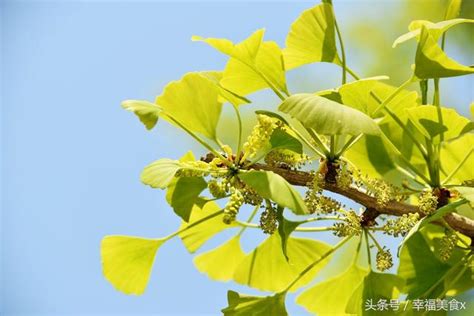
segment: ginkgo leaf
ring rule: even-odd
[[[169,184],[166,196],[167,201],[172,207],[175,213],[179,216],[185,221],[188,222],[191,214],[192,209],[195,204],[199,204],[204,202],[204,199],[199,196],[202,191],[207,188],[207,184],[205,180],[201,177],[182,177],[176,179]]]
[[[127,110],[133,112],[140,120],[145,126],[149,131],[155,126],[158,121],[161,110],[161,108],[157,105],[148,101],[142,100],[127,100],[122,102],[122,107]]]
[[[474,68],[462,65],[448,57],[437,43],[436,39],[432,36],[427,28],[423,24],[421,27],[420,40],[417,49],[415,61],[415,74],[417,78],[422,79],[449,77],[465,75],[474,73]]]
[[[213,38],[205,38],[198,36],[193,36],[192,39],[194,41],[200,41],[204,42],[208,44],[217,50],[229,56],[246,63],[253,63],[255,60],[264,36],[265,31],[264,29],[260,29],[251,34],[248,38],[237,44],[235,44],[231,41],[227,39]]]
[[[472,208],[474,208],[474,187],[459,186],[453,188],[460,193],[462,197],[468,200]]]
[[[421,27],[425,26],[433,37],[434,40],[436,41],[448,30],[452,27],[459,24],[464,23],[474,23],[474,20],[468,19],[452,19],[448,20],[435,23],[424,20],[416,20],[411,22],[409,26],[410,32],[404,34],[399,37],[394,41],[393,46],[394,47],[413,38],[419,37],[421,31]]]
[[[155,188],[165,189],[170,184],[174,177],[177,171],[183,167],[180,161],[164,158],[156,161],[150,164],[143,169],[141,176],[141,181],[145,184]]]
[[[333,12],[332,5],[327,3],[323,3],[305,11],[295,20],[291,26],[290,31],[286,39],[286,47],[283,51],[285,65],[285,69],[289,70],[303,65],[315,62],[328,62],[337,64],[341,64],[337,51],[335,40],[335,20]]]
[[[474,147],[474,134],[468,133],[455,140],[442,144],[440,152],[440,156],[441,166],[444,173],[442,173],[442,179],[443,179],[452,172],[456,171],[449,182],[452,184],[459,184],[469,180],[474,179],[474,169],[469,161],[472,161],[472,157],[474,157],[474,153],[470,152]],[[462,161],[467,157],[468,161],[461,165]]]
[[[231,280],[236,268],[246,255],[241,248],[240,243],[240,236],[235,236],[218,247],[207,252],[201,254],[194,258],[194,263],[197,269],[202,273],[206,273],[210,279],[221,281],[227,281]]]
[[[406,283],[403,292],[408,294],[408,299],[417,298],[425,295],[427,291],[431,289],[435,284],[449,269],[449,265],[440,262],[431,251],[428,245],[420,232],[415,232],[409,239],[404,242],[400,252],[400,263],[397,274],[406,280]]]
[[[303,150],[303,147],[300,141],[295,137],[291,135],[289,131],[286,131],[282,129],[276,129],[272,134],[269,141],[272,150],[279,149],[284,149],[292,151],[296,153],[302,154]]]
[[[357,135],[362,133],[367,134],[376,135],[380,133],[379,129],[375,121],[365,114],[352,108],[328,99],[324,97],[313,94],[302,93],[300,94],[295,94],[289,97],[279,106],[279,110],[290,115],[300,121],[305,127],[314,129],[317,133],[327,135],[338,135],[342,134]]]
[[[228,224],[224,224],[223,219],[223,212],[219,206],[219,205],[214,202],[211,201],[207,202],[202,202],[205,204],[195,204],[192,209],[189,222],[183,222],[179,229],[183,231],[179,235],[187,250],[191,253],[193,253],[199,249],[204,243],[217,234],[222,231],[229,228],[236,227],[236,223]]]
[[[261,44],[255,59],[252,63],[247,63],[235,58],[231,58],[228,62],[224,71],[221,83],[223,87],[231,91],[240,95],[246,95],[262,89],[270,87],[268,81],[274,85],[278,90],[287,92],[285,74],[281,50],[275,42],[268,41]]]
[[[370,271],[363,281],[355,290],[348,302],[345,312],[349,314],[364,315],[380,315],[380,311],[375,309],[367,309],[366,303],[369,301],[376,305],[379,300],[385,299],[388,303],[392,299],[396,299],[400,293],[404,284],[404,280],[397,276],[392,274],[380,273]]]
[[[163,110],[163,118],[169,120],[173,125],[178,125],[175,120],[191,131],[200,133],[209,138],[216,139],[216,127],[221,113],[222,105],[219,101],[219,87],[209,79],[198,73],[188,73],[182,77],[180,81],[174,81],[168,84],[161,95],[157,97],[156,102]]]
[[[148,283],[154,260],[157,250],[167,239],[150,239],[128,236],[107,236],[103,238],[101,245],[102,271],[105,277],[117,290],[127,294],[135,294],[139,295],[143,293]]]
[[[300,195],[284,178],[277,174],[270,171],[259,171],[251,170],[251,171],[239,173],[239,178],[246,184],[252,188],[261,196],[266,199],[269,199],[280,205],[288,208],[298,215],[304,215],[308,213],[305,203]]]
[[[247,104],[252,102],[246,98],[231,91],[223,87],[220,83],[223,76],[223,72],[219,71],[204,71],[199,73],[210,80],[219,87],[219,91],[220,95],[219,102],[223,103],[227,101],[236,106],[243,104]]]
[[[454,109],[442,107],[438,110],[435,106],[427,105],[406,109],[408,117],[411,121],[418,129],[421,132],[435,144],[439,144],[441,141],[441,135],[443,135],[443,140],[448,141],[454,139],[474,129],[474,123],[457,113]],[[438,111],[441,111],[441,123],[440,120]]]
[[[269,237],[242,260],[238,266],[233,277],[235,282],[261,290],[278,292],[284,290],[298,275],[302,271],[321,257],[331,249],[330,246],[319,241],[307,239],[290,237],[287,242],[288,261],[285,257],[282,251],[280,234],[275,233]],[[289,290],[292,291],[308,283],[313,279],[315,274],[328,262],[329,257],[323,260],[314,267]]]
[[[181,217],[184,221],[188,222],[190,217],[191,212],[195,204],[203,205],[206,201],[198,195],[207,187],[207,184],[203,178],[204,177],[182,177],[176,178],[176,177],[168,184],[167,188],[166,199],[168,203],[173,209],[176,214]],[[191,150],[180,158],[179,162],[184,162],[195,161],[195,157]]]
[[[233,291],[228,291],[228,306],[222,310],[224,316],[246,316],[250,315],[255,316],[288,316],[285,305],[285,293],[278,293],[272,296],[265,297],[244,295]]]
[[[317,284],[301,293],[296,300],[297,304],[301,305],[307,310],[312,313],[316,313],[320,316],[329,315],[327,316],[338,315],[346,315],[345,309],[354,292],[362,283],[369,271],[353,264],[347,271],[337,276]]]

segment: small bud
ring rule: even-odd
[[[362,231],[362,227],[360,223],[360,217],[352,210],[348,212],[347,212],[346,216],[343,218],[343,222],[338,222],[333,225],[334,229],[334,234],[339,237],[344,237],[352,235],[357,235],[358,237]]]
[[[240,191],[236,189],[233,189],[230,197],[226,205],[225,204],[223,222],[228,225],[235,221],[238,212],[244,201],[243,197]]]

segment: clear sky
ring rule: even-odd
[[[189,41],[193,34],[241,40],[260,27],[266,27],[266,38],[275,40],[282,46],[290,24],[304,10],[316,2],[195,2],[76,1],[3,1],[1,5],[2,57],[1,65],[2,83],[1,133],[2,185],[0,313],[5,315],[34,314],[105,314],[214,315],[226,305],[226,290],[230,288],[249,293],[254,292],[234,284],[212,282],[193,268],[192,258],[176,238],[160,249],[148,289],[142,297],[127,296],[116,291],[102,278],[99,251],[100,239],[107,234],[125,234],[152,237],[164,236],[178,228],[179,221],[165,202],[163,192],[146,187],[139,182],[139,172],[148,163],[162,157],[178,158],[190,148],[197,148],[191,141],[165,123],[152,132],[147,132],[134,116],[120,108],[120,101],[127,99],[154,99],[168,81],[175,80],[188,71],[223,69],[226,59],[203,44]],[[315,89],[337,86],[340,75],[337,67],[329,65],[289,74],[289,80],[313,79]],[[376,13],[397,6],[391,1],[374,7],[374,2],[365,1],[358,6],[349,1],[335,4],[342,22],[364,14],[368,20]],[[473,81],[463,82],[455,100],[459,101],[459,110],[465,114],[472,97],[468,92]],[[276,99],[267,92],[256,96],[256,106],[276,105]],[[293,303],[294,296],[289,296],[288,306],[293,315],[307,315]],[[209,244],[204,249],[217,245],[221,237]],[[292,83],[289,89],[298,90],[300,86]],[[320,71],[315,76],[308,75],[313,70]],[[353,52],[354,61],[360,52]]]

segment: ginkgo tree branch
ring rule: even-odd
[[[418,213],[422,216],[426,215],[419,210],[418,206],[394,200],[392,200],[383,205],[379,205],[376,198],[354,187],[343,188],[334,183],[326,182],[320,184],[321,188],[344,196],[362,205],[368,210],[374,211],[378,214],[384,214],[396,216],[402,216],[403,214]],[[313,181],[313,176],[310,172],[300,171],[276,167],[265,164],[256,163],[246,167],[249,169],[271,171],[283,177],[288,182],[293,185],[300,186],[306,186]],[[474,220],[455,213],[449,213],[444,216],[444,220],[455,230],[462,233],[467,236],[474,238]],[[202,159],[206,161],[213,158],[211,153]]]

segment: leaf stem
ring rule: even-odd
[[[366,247],[367,253],[368,263],[371,270],[372,270],[372,265],[371,254],[369,242],[369,239],[367,230],[364,230],[365,239],[366,243]]]
[[[196,221],[196,222],[190,224],[182,229],[179,230],[163,238],[166,240],[166,241],[174,237],[187,230],[200,224],[217,216],[221,214],[223,214],[224,210],[222,209],[205,217]]]
[[[247,222],[251,222],[260,207],[260,205],[256,205],[254,209],[251,214],[247,220]],[[247,226],[243,226],[237,235],[239,238],[242,235],[245,230],[246,230]]]
[[[350,148],[356,143],[358,142],[363,135],[364,134],[360,134],[356,136],[352,136],[343,146],[337,153],[336,156],[336,158],[340,156],[346,151]]]
[[[350,235],[345,238],[338,243],[332,248],[315,261],[307,266],[303,271],[301,271],[299,275],[288,285],[286,289],[281,292],[281,293],[285,293],[289,291],[305,274],[309,272],[312,268],[325,259],[341,247],[355,235]]]
[[[414,77],[412,76],[400,86],[381,103],[374,111],[371,116],[372,117],[374,117],[379,111],[383,109],[404,89],[414,81]]]
[[[336,31],[340,46],[341,51],[342,63],[342,84],[344,85],[346,82],[346,70],[347,72],[346,63],[346,57],[345,52],[344,45],[341,33],[335,15],[334,10],[333,8],[334,22]]]
[[[372,239],[376,246],[379,251],[383,251],[383,247],[381,247],[381,246],[373,235],[367,230],[366,231],[367,233],[370,238]]]
[[[238,123],[238,140],[236,156],[236,161],[240,161],[240,157],[242,148],[242,128],[243,130],[242,123],[242,119],[238,107],[232,104],[233,107],[237,117]]]
[[[307,132],[309,133],[313,140],[319,148],[318,149],[322,150],[322,153],[321,157],[329,157],[330,155],[330,150],[323,142],[319,136],[315,131],[310,128],[306,128]]]

